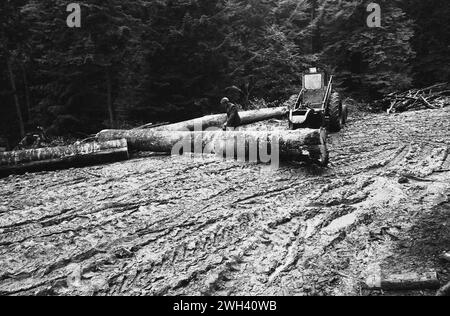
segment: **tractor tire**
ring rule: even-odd
[[[343,125],[343,117],[342,104],[340,96],[337,92],[333,92],[330,99],[329,112],[330,119],[329,122],[329,132],[332,133],[336,133],[340,131],[342,129]]]

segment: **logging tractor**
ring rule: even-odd
[[[311,129],[319,129],[321,136],[321,144],[317,150],[309,150],[309,155],[312,161],[316,162],[324,166],[328,165],[329,156],[326,143],[328,133],[338,133],[346,123],[348,114],[347,106],[342,103],[340,96],[333,88],[333,76],[329,76],[325,73],[320,71],[316,68],[311,68],[302,75],[302,88],[296,100],[295,105],[289,110],[289,129],[294,130],[306,128]]]

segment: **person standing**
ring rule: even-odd
[[[227,122],[223,125],[223,130],[235,130],[241,124],[241,120],[239,114],[237,105],[231,103],[229,99],[225,97],[221,101],[221,105],[225,107],[226,107],[227,118]]]

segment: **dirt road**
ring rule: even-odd
[[[345,130],[330,139],[331,165],[326,169],[300,164],[283,165],[279,170],[272,170],[267,166],[219,160],[215,157],[147,157],[103,166],[9,177],[0,181],[0,295],[40,294],[45,295],[81,294],[112,295],[355,295],[380,294],[362,289],[362,282],[370,274],[380,270],[384,273],[437,271],[443,283],[449,279],[449,264],[438,260],[440,252],[450,250],[450,109],[413,112],[390,116],[379,114],[354,114]],[[283,128],[287,123],[271,122],[267,128]],[[413,294],[433,294],[433,292],[419,292]]]

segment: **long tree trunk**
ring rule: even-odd
[[[97,138],[101,141],[105,141],[123,138],[127,140],[130,150],[157,152],[171,154],[180,154],[186,152],[191,152],[199,154],[213,154],[243,157],[247,159],[260,161],[259,155],[264,149],[271,153],[277,150],[279,153],[279,158],[283,160],[295,160],[305,156],[304,150],[308,150],[320,151],[320,146],[327,146],[323,142],[321,130],[316,130],[306,129],[294,131],[239,131],[231,132],[217,131],[195,132],[159,131],[151,129],[149,130],[104,130],[97,134]]]
[[[128,158],[128,147],[125,139],[111,140],[113,141],[87,143],[58,147],[33,149],[0,153],[0,176],[6,176],[10,174],[46,170],[53,170],[90,165],[99,163],[103,163],[123,160]]]
[[[30,91],[29,87],[28,78],[25,67],[22,62],[20,65],[22,73],[23,80],[25,93],[25,97],[27,109],[27,116],[29,122],[31,118],[31,102]]]
[[[211,115],[200,118],[173,124],[152,128],[151,124],[150,124],[137,128],[140,129],[153,128],[151,130],[166,131],[201,131],[213,127],[221,128],[223,124],[227,121],[227,114],[219,114],[217,115]],[[287,114],[287,107],[279,107],[277,108],[271,108],[249,111],[240,112],[239,115],[241,119],[241,125],[246,125],[274,118],[280,118]]]
[[[317,13],[318,8],[318,4],[317,0],[311,0],[311,23],[312,27],[311,34],[311,53],[313,54],[319,52],[320,36],[319,26],[319,22],[316,23]]]
[[[7,62],[8,71],[9,75],[10,82],[13,92],[14,100],[19,124],[20,134],[22,138],[25,137],[25,128],[21,109],[17,90],[12,65],[12,60],[10,57]]]
[[[112,82],[111,73],[109,68],[107,68],[106,73],[107,96],[107,103],[110,126],[112,128],[116,127],[115,126],[114,115],[114,111],[112,93]]]
[[[366,281],[367,288],[372,289],[393,290],[391,291],[400,290],[413,290],[434,289],[438,289],[440,285],[436,272],[421,273],[421,274],[413,272],[412,273],[408,273],[391,275],[383,276],[379,273],[374,275],[369,276]]]
[[[248,109],[249,104],[250,94],[252,89],[250,88],[251,84],[252,83],[248,82],[244,84],[243,87],[242,92],[243,90],[243,103],[244,109]]]

